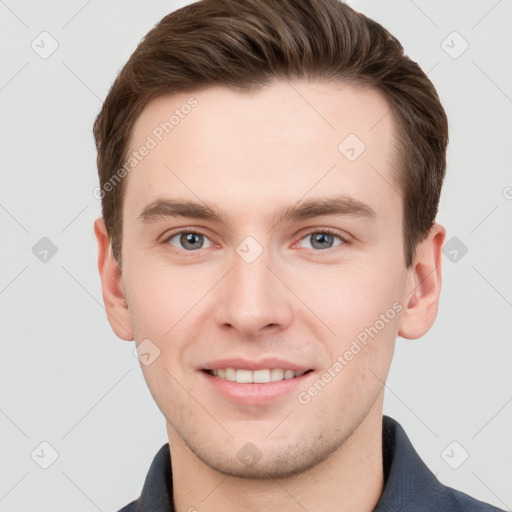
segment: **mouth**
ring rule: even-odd
[[[259,369],[254,371],[246,369],[227,367],[228,368],[208,369],[202,370],[209,375],[225,381],[234,382],[241,384],[265,384],[298,378],[313,371],[312,369],[296,371],[291,369],[275,368]]]

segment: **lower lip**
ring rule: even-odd
[[[250,383],[244,384],[226,380],[209,374],[201,370],[200,372],[210,385],[214,388],[216,392],[235,403],[252,405],[269,403],[290,394],[314,373],[315,372],[311,371],[298,377],[267,383]]]

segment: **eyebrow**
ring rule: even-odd
[[[274,216],[275,224],[285,221],[302,221],[327,215],[364,217],[370,219],[376,219],[376,212],[368,204],[348,196],[339,195],[331,197],[317,198],[300,201],[296,204],[279,209]],[[228,224],[228,216],[225,211],[208,204],[185,200],[165,199],[157,199],[144,207],[138,218],[141,222],[149,223],[170,217],[181,217],[198,218]]]

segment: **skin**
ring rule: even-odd
[[[290,83],[278,81],[255,92],[241,94],[216,86],[193,94],[199,104],[128,174],[123,209],[122,273],[113,257],[103,219],[94,222],[99,251],[98,264],[107,316],[116,336],[139,343],[148,337],[161,353],[149,366],[140,365],[153,398],[164,415],[172,459],[174,502],[177,511],[259,510],[284,511],[373,510],[384,487],[381,450],[383,392],[397,337],[419,338],[427,332],[436,318],[441,282],[441,250],[446,230],[437,223],[418,247],[412,268],[405,267],[402,227],[402,201],[395,179],[396,142],[392,115],[384,98],[377,91],[303,80]],[[313,370],[297,391],[306,391],[343,354],[361,331],[372,325],[396,302],[403,307],[308,404],[300,404],[296,392],[264,405],[238,405],[217,394],[198,369],[209,360],[238,356],[253,360],[269,355],[305,364]],[[300,221],[275,222],[275,213],[302,200],[327,198],[340,193],[365,203],[376,212],[375,218],[353,215],[328,215]],[[164,217],[150,223],[137,218],[144,207],[159,197],[205,202],[225,211],[225,223],[200,218]],[[160,98],[146,106],[134,128],[130,149],[139,148],[154,128],[193,95],[184,93]],[[351,132],[363,141],[367,149],[351,163],[337,148],[341,141]],[[253,236],[264,252],[249,264],[235,250],[247,236]],[[180,227],[206,236],[190,249],[171,234]],[[241,462],[236,453],[250,441],[262,456],[252,467]],[[320,249],[310,235],[332,228],[347,241],[335,238]]]

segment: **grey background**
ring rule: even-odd
[[[130,343],[117,339],[107,323],[96,264],[97,252],[92,221],[100,215],[100,204],[92,192],[98,186],[91,126],[112,81],[143,35],[165,14],[189,2],[162,2],[58,0],[42,2],[0,0],[0,38],[2,46],[0,73],[1,124],[0,145],[2,185],[0,191],[1,252],[0,299],[1,314],[0,511],[115,511],[139,495],[147,470],[157,450],[167,442],[164,419],[151,398]],[[512,439],[511,316],[512,300],[510,215],[512,207],[511,143],[512,132],[511,1],[353,0],[349,4],[386,26],[403,44],[408,54],[426,70],[439,92],[451,123],[448,168],[438,219],[448,231],[443,264],[443,287],[439,314],[433,329],[420,340],[399,340],[387,387],[385,412],[400,421],[425,462],[442,482],[510,511],[512,504]],[[58,250],[40,262],[47,241],[39,242],[46,236]],[[59,456],[46,470],[39,466],[51,462],[52,449],[40,444],[46,440]],[[39,54],[50,49],[54,39],[59,47],[45,59]],[[470,456],[456,470],[449,466],[460,463],[466,451]]]

